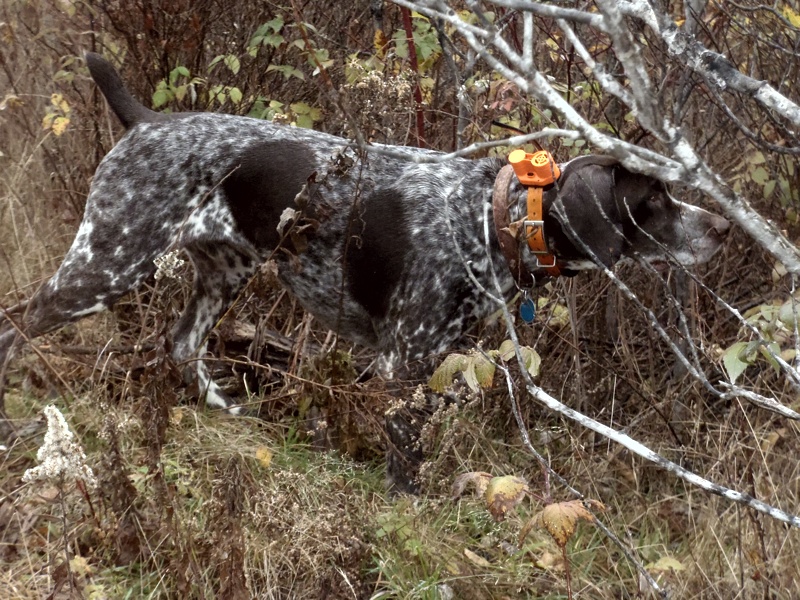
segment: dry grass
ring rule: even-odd
[[[231,418],[179,406],[164,410],[144,396],[123,405],[109,405],[95,391],[74,396],[65,412],[101,482],[93,493],[66,486],[68,540],[79,597],[441,598],[451,591],[455,598],[564,597],[563,567],[557,546],[544,531],[534,531],[521,548],[516,539],[522,525],[542,505],[528,500],[505,522],[495,523],[479,499],[466,498],[454,503],[448,495],[453,473],[478,470],[527,476],[537,494],[543,493],[541,475],[510,434],[504,440],[499,408],[488,416],[479,402],[453,414],[435,438],[446,441],[425,468],[426,494],[422,499],[388,499],[383,492],[383,467],[380,461],[357,462],[336,452],[317,452],[299,439],[296,422],[272,423],[256,418]],[[652,565],[667,557],[677,560],[684,570],[660,574],[676,597],[719,598],[750,597],[793,598],[800,592],[794,573],[799,551],[797,536],[775,522],[688,488],[603,443],[590,444],[585,435],[562,427],[564,439],[547,445],[554,467],[591,496],[602,499],[609,508],[603,519],[632,546],[643,563]],[[21,472],[33,465],[42,430],[32,425],[3,457],[0,506],[1,593],[6,597],[43,598],[65,579],[58,571],[64,551],[58,485],[20,485]],[[797,441],[785,436],[763,453],[746,440],[766,439],[769,427],[764,423],[732,445],[732,425],[707,437],[726,438],[725,449],[714,445],[685,457],[704,475],[767,498],[797,499]],[[575,590],[591,597],[614,598],[634,592],[640,585],[634,569],[598,531],[584,524],[568,546]],[[10,410],[22,425],[45,403],[31,395],[10,394]],[[640,430],[638,437],[648,443],[659,437]],[[492,392],[483,401],[504,401]],[[562,490],[555,489],[556,499],[568,499]]]

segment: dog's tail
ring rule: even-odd
[[[105,97],[108,103],[125,128],[128,129],[142,122],[149,122],[161,120],[163,116],[147,108],[134,98],[124,85],[118,73],[111,63],[96,53],[87,53],[85,59],[92,77]]]

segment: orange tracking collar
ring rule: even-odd
[[[555,256],[549,252],[544,235],[543,212],[543,188],[555,182],[560,176],[560,169],[548,151],[543,150],[530,154],[521,149],[516,149],[509,154],[508,160],[521,184],[527,188],[527,217],[524,221],[525,233],[529,248],[536,258],[538,267],[545,270],[550,276],[559,276],[560,272]]]

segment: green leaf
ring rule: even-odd
[[[526,369],[531,376],[534,377],[538,376],[540,372],[541,358],[539,354],[534,350],[526,346],[522,346],[521,349],[522,355],[525,362]]]
[[[269,34],[264,36],[261,40],[262,45],[277,48],[285,42],[284,37],[278,34]]]
[[[471,391],[475,393],[479,391],[480,387],[477,376],[475,366],[474,356],[471,356],[467,361],[464,369],[463,370],[463,374],[466,382]]]
[[[481,388],[487,389],[491,388],[496,368],[494,362],[482,354],[474,354],[473,360],[477,382]]]
[[[763,191],[763,195],[764,199],[768,199],[773,193],[775,189],[777,184],[777,180],[769,180],[764,186]]]
[[[170,97],[168,90],[164,89],[158,89],[153,93],[152,101],[154,108],[159,108],[165,105],[169,101]]]
[[[240,67],[240,62],[238,58],[234,55],[227,55],[224,59],[224,63],[228,68],[234,75],[238,74]]]
[[[260,26],[257,29],[253,35],[251,39],[251,41],[257,37],[265,35],[269,29],[269,23],[265,23]]]
[[[74,79],[74,73],[69,71],[63,70],[58,70],[53,77],[53,82],[59,82],[72,83]]]
[[[298,115],[295,120],[295,123],[298,127],[311,129],[313,126],[313,120],[307,115]]]
[[[769,174],[767,170],[763,167],[759,166],[750,173],[750,176],[753,181],[758,184],[763,185],[769,180]]]
[[[297,69],[289,65],[273,65],[275,64],[267,66],[267,72],[274,71],[280,72],[286,79],[290,79],[292,77],[296,77],[302,80],[306,79],[305,78],[304,74]]]
[[[177,100],[182,101],[185,97],[188,90],[188,86],[184,84],[175,88],[174,93]]]
[[[781,322],[789,329],[793,331],[800,315],[800,301],[791,299],[780,306],[778,316]]]
[[[456,373],[464,370],[468,357],[462,354],[455,353],[447,356],[439,367],[435,370],[428,383],[428,385],[432,390],[440,393],[445,391],[452,383]]]
[[[279,15],[271,20],[264,24],[266,27],[271,28],[273,32],[277,33],[281,31],[281,30],[284,25],[284,21]]]
[[[508,339],[503,341],[499,349],[500,357],[503,362],[507,362],[511,360],[515,355],[514,344],[512,340]]]
[[[776,374],[780,374],[781,367],[774,356],[781,356],[781,351],[780,346],[776,342],[772,342],[767,345],[769,346],[759,345],[759,351],[776,372]]]
[[[235,104],[239,104],[242,100],[243,96],[242,92],[236,87],[231,87],[229,93],[231,101]]]
[[[306,115],[311,111],[311,107],[307,104],[302,102],[297,102],[299,103],[294,103],[290,105],[291,110],[298,115]]]
[[[404,30],[400,29],[392,34],[392,39],[394,43],[395,50],[395,54],[398,58],[403,59],[408,59],[408,47],[406,35]]]
[[[749,345],[747,342],[736,342],[723,352],[723,365],[728,376],[732,384],[735,383],[738,378],[746,369],[751,363],[743,358],[742,354]]]

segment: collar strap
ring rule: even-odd
[[[511,165],[505,165],[499,172],[495,180],[492,199],[494,224],[499,246],[514,280],[520,288],[526,289],[532,287],[534,282],[532,275],[524,265],[521,259],[518,238],[518,223],[511,224],[509,212],[509,186],[515,175],[514,170]]]
[[[549,251],[544,234],[543,209],[543,188],[555,182],[560,176],[560,169],[548,151],[544,150],[531,154],[520,149],[511,152],[508,158],[510,165],[522,185],[527,188],[527,218],[523,220],[524,232],[529,248],[536,258],[538,267],[544,270],[549,275],[557,278],[561,273],[556,257]]]

